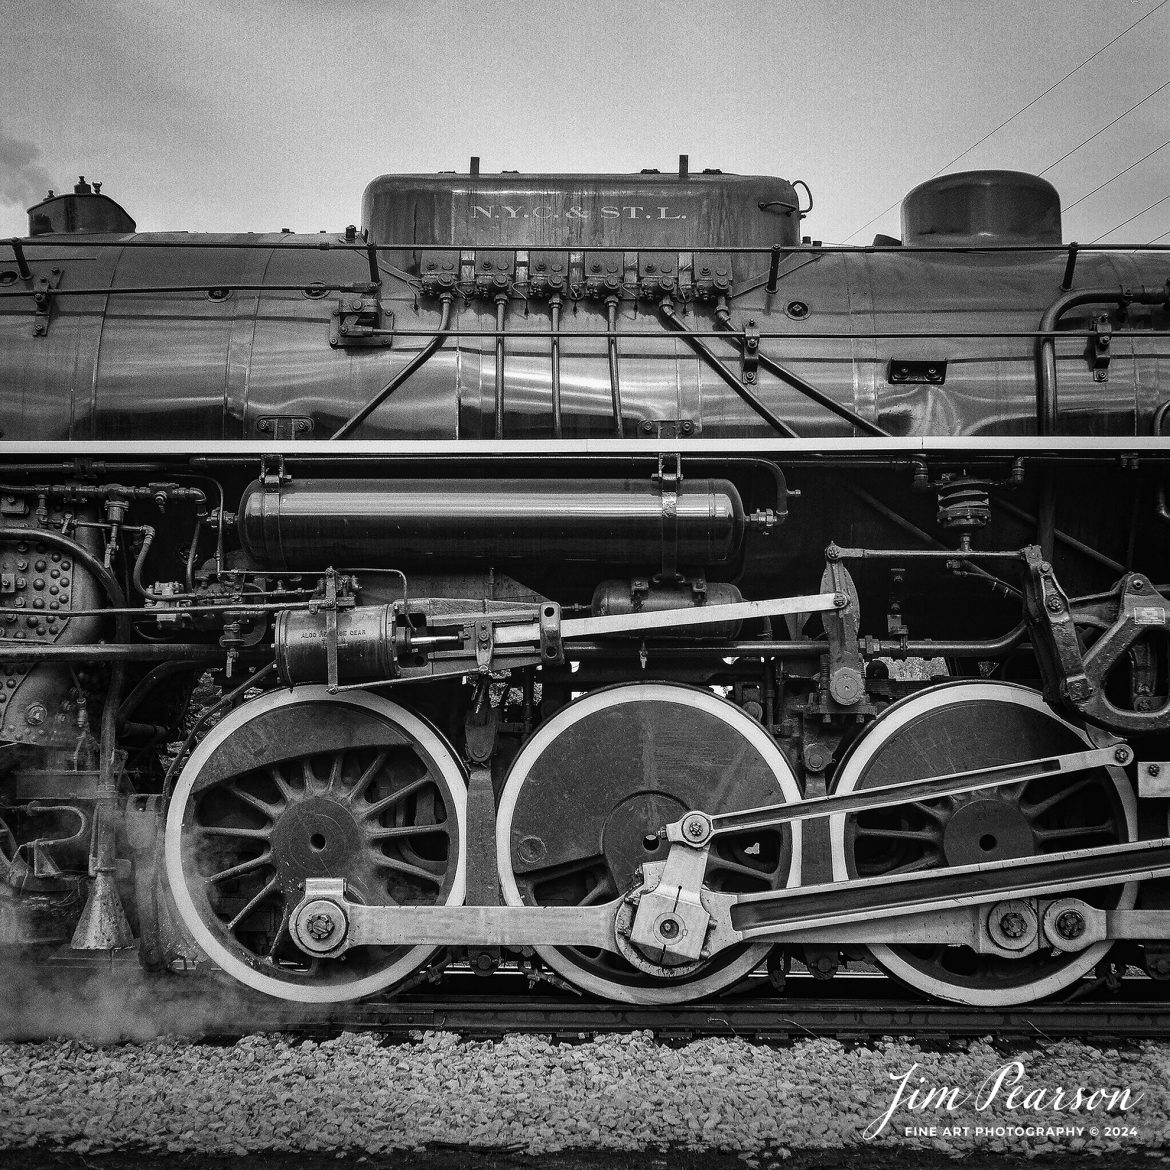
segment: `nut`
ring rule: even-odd
[[[322,941],[329,938],[335,931],[336,925],[327,914],[319,913],[309,917],[306,923],[306,930],[315,940]]]
[[[1056,917],[1056,930],[1061,938],[1071,940],[1080,937],[1086,929],[1086,923],[1084,917],[1079,911],[1070,908],[1063,911]]]
[[[1009,911],[1002,916],[999,922],[1000,929],[1007,938],[1016,939],[1023,937],[1028,929],[1027,923],[1023,915],[1016,911]]]

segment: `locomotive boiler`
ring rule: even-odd
[[[321,1004],[400,990],[465,965],[488,976],[502,966],[614,1001],[667,1004],[720,993],[765,969],[778,984],[794,963],[821,979],[872,963],[928,997],[990,1007],[1115,986],[1121,971],[1170,978],[1170,515],[1164,423],[1170,404],[1170,261],[1165,247],[1065,243],[1058,194],[1044,179],[1005,170],[944,175],[906,195],[900,238],[836,247],[802,234],[813,197],[803,182],[690,170],[684,155],[676,174],[457,174],[380,176],[365,189],[360,227],[316,235],[141,233],[122,207],[86,181],[31,208],[29,235],[0,245],[0,948],[25,957],[134,948],[152,971],[218,970],[258,992]]]

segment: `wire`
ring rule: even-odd
[[[1170,193],[1143,210],[1131,216],[1096,238],[1096,239],[1090,242],[1094,244],[1108,235],[1143,215],[1150,210],[1170,200]]]
[[[1161,9],[1169,0],[1161,1],[1136,21],[1067,73],[1032,100],[979,139],[975,143],[942,167],[930,177],[936,177],[955,163],[968,155],[989,138],[1021,115],[1100,55],[1144,21]],[[845,243],[880,219],[899,204],[900,198],[844,239]]]
[[[1050,86],[1039,95],[982,137],[970,147],[937,171],[934,177],[946,170],[956,162],[965,157],[998,131],[1013,121],[1037,103],[1065,81],[1079,71],[1145,20],[1163,7],[1169,0],[1161,0],[1157,5],[1089,57]]]
[[[1066,213],[1079,205],[1109,185],[1117,179],[1128,173],[1152,156],[1170,144],[1170,139],[1166,139],[1163,143],[1123,170],[1115,174],[1099,186],[1071,204],[1062,208],[1062,214]]]
[[[1167,236],[1170,236],[1170,229],[1168,231],[1148,242],[1147,246],[1157,243],[1163,239]]]
[[[1123,113],[1069,151],[1038,173],[1042,176],[1050,171],[1097,137],[1115,125],[1129,114],[1166,88],[1170,85],[1170,81],[1167,81],[1138,102],[1131,106]]]

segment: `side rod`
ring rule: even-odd
[[[706,844],[712,837],[774,828],[790,822],[854,813],[989,788],[999,787],[1106,766],[1124,766],[1132,760],[1133,752],[1127,745],[1119,743],[1108,747],[1042,758],[893,784],[844,794],[812,798],[789,804],[768,806],[722,814],[691,812],[659,831],[659,837],[697,847]]]

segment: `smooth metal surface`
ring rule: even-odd
[[[28,297],[0,297],[0,357],[12,395],[3,424],[7,436],[53,440],[164,438],[170,441],[253,437],[260,419],[295,412],[312,421],[315,436],[333,434],[428,346],[441,319],[436,297],[418,300],[409,270],[418,248],[379,252],[383,304],[400,328],[425,334],[382,352],[332,350],[326,341],[336,300],[296,290],[369,281],[367,249],[338,237],[158,235],[119,238],[38,237],[21,245],[32,275],[62,268],[46,336],[32,337]],[[765,348],[791,379],[823,396],[817,403],[763,365],[755,396],[799,435],[820,439],[851,433],[853,416],[894,435],[1029,435],[1035,428],[1036,368],[1033,342],[1038,317],[1059,287],[1066,261],[1065,249],[800,249],[785,251],[774,296],[764,293],[772,237],[754,255],[728,242],[737,267],[734,324],[747,317],[780,336]],[[690,418],[697,435],[767,438],[769,424],[664,326],[661,336],[622,341],[621,399],[628,435],[642,422]],[[495,435],[496,348],[490,338],[450,338],[361,426],[369,436],[477,439]],[[1105,398],[1078,346],[1060,354],[1062,429],[1111,435],[1148,433],[1148,419],[1170,389],[1158,383],[1164,339],[1137,336],[1116,348]],[[575,301],[572,332],[560,343],[561,432],[567,439],[614,435],[605,305]],[[549,351],[550,309],[533,301],[528,317],[512,312],[503,390],[505,438],[546,438],[555,434]],[[1159,287],[1167,277],[1163,250],[1128,247],[1080,252],[1076,281],[1086,287]],[[567,249],[577,228],[565,219],[538,224],[493,205],[490,232],[525,230],[531,246],[543,232]],[[950,361],[947,387],[887,384],[885,370],[896,359]],[[456,328],[494,327],[495,306],[472,299],[453,313]],[[651,221],[671,230],[679,253],[701,242],[703,225],[690,219]],[[217,301],[198,291],[115,294],[119,288],[244,286]],[[646,315],[626,298],[615,317],[618,330],[644,330]],[[434,188],[478,207],[466,181],[430,178]],[[687,328],[715,328],[712,308],[693,304]],[[701,183],[735,185],[742,179],[692,177],[673,182],[694,193]],[[614,221],[643,233],[660,205],[646,204],[640,221]],[[11,245],[0,245],[0,269],[20,266]],[[774,231],[790,218],[748,208]],[[783,312],[795,300],[811,308],[799,321]],[[911,320],[921,337],[894,337]],[[1086,311],[1066,321],[1073,328],[1088,323]],[[1160,320],[1143,310],[1134,327]]]
[[[519,479],[339,480],[295,479],[271,491],[257,481],[246,491],[240,508],[239,531],[244,548],[261,565],[285,569],[333,563],[397,564],[418,559],[518,558],[596,560],[641,564],[656,557],[664,539],[664,501],[659,487],[650,480]],[[738,491],[728,480],[687,479],[677,490],[678,563],[701,566],[726,563],[736,554],[744,536],[744,514]]]

